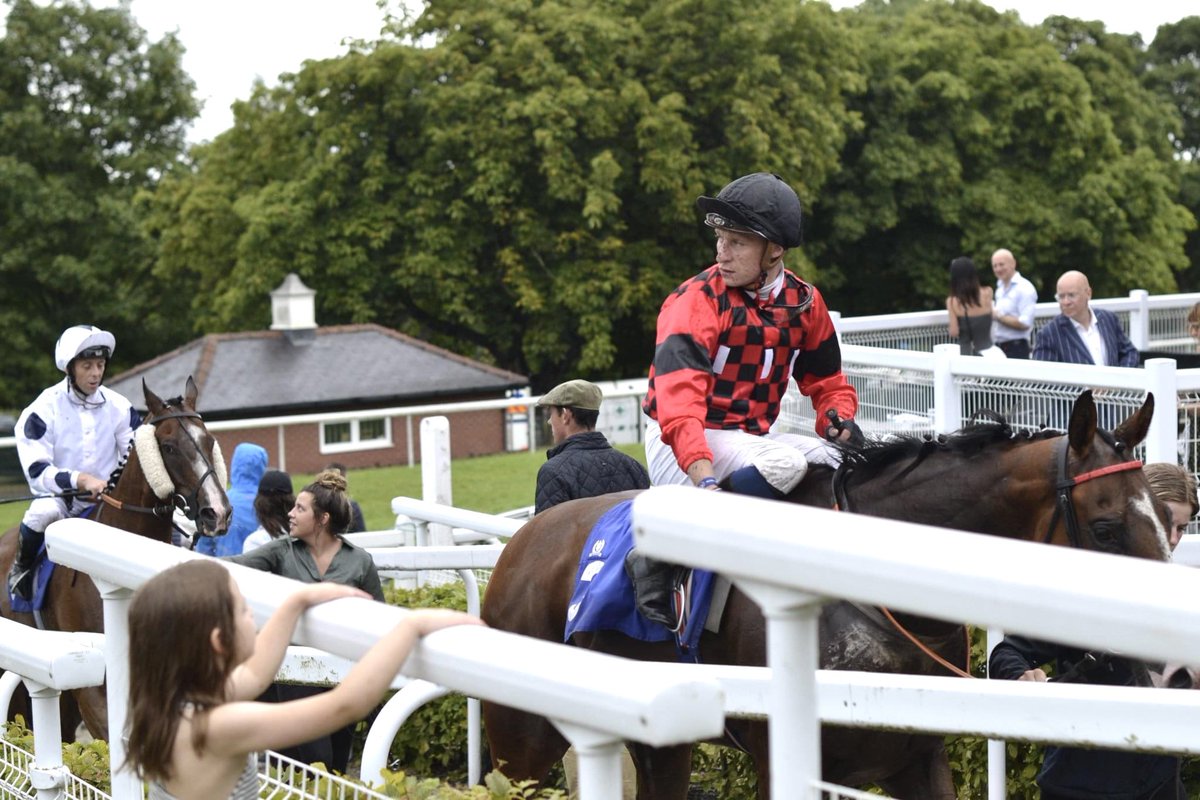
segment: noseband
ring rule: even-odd
[[[1081,535],[1071,491],[1075,486],[1103,476],[1120,472],[1141,469],[1143,465],[1142,460],[1133,460],[1103,467],[1072,477],[1067,474],[1069,455],[1069,436],[1065,435],[1059,440],[1059,450],[1062,456],[1058,461],[1058,472],[1056,484],[1056,503],[1054,512],[1042,542],[1049,543],[1060,518],[1064,520],[1070,546],[1077,548],[1081,547]]]
[[[195,488],[188,497],[177,492],[171,496],[170,501],[150,507],[137,506],[116,500],[105,494],[101,494],[100,499],[117,509],[152,514],[161,518],[169,518],[177,507],[192,522],[198,522],[199,502],[199,494],[204,482],[211,476],[215,479],[216,475],[213,464],[206,456],[185,424],[179,427],[193,444],[206,468]],[[157,426],[160,422],[170,419],[203,419],[196,411],[172,410],[148,419],[145,423]]]

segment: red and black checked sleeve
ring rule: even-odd
[[[811,398],[816,414],[816,432],[823,438],[828,422],[825,415],[829,409],[834,409],[841,419],[848,420],[855,416],[858,406],[857,393],[842,374],[840,346],[826,305],[820,293],[813,287],[813,302],[807,313],[804,349],[796,360],[792,374],[802,394]]]
[[[707,283],[698,279],[684,285],[666,299],[658,316],[656,346],[651,375],[655,398],[656,418],[662,430],[662,439],[672,450],[680,467],[685,472],[696,460],[713,458],[704,434],[708,400],[713,384],[712,359],[717,349],[721,326],[717,302]]]

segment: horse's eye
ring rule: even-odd
[[[1091,532],[1098,549],[1114,551],[1118,550],[1125,534],[1125,527],[1122,522],[1114,520],[1096,520],[1091,525]]]
[[[160,445],[161,452],[165,455],[173,455],[177,453],[177,450],[173,444],[164,442]]]

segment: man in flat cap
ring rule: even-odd
[[[539,399],[537,406],[546,407],[555,445],[547,452],[547,460],[538,471],[535,498],[535,512],[539,513],[564,501],[628,490],[649,488],[649,479],[646,469],[635,459],[613,448],[602,433],[595,430],[603,393],[594,383],[577,379],[560,384]]]

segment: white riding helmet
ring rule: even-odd
[[[66,374],[70,362],[81,356],[94,358],[99,356],[109,361],[115,349],[115,338],[111,333],[90,325],[78,325],[66,329],[61,335],[55,347],[55,362],[58,369]]]

